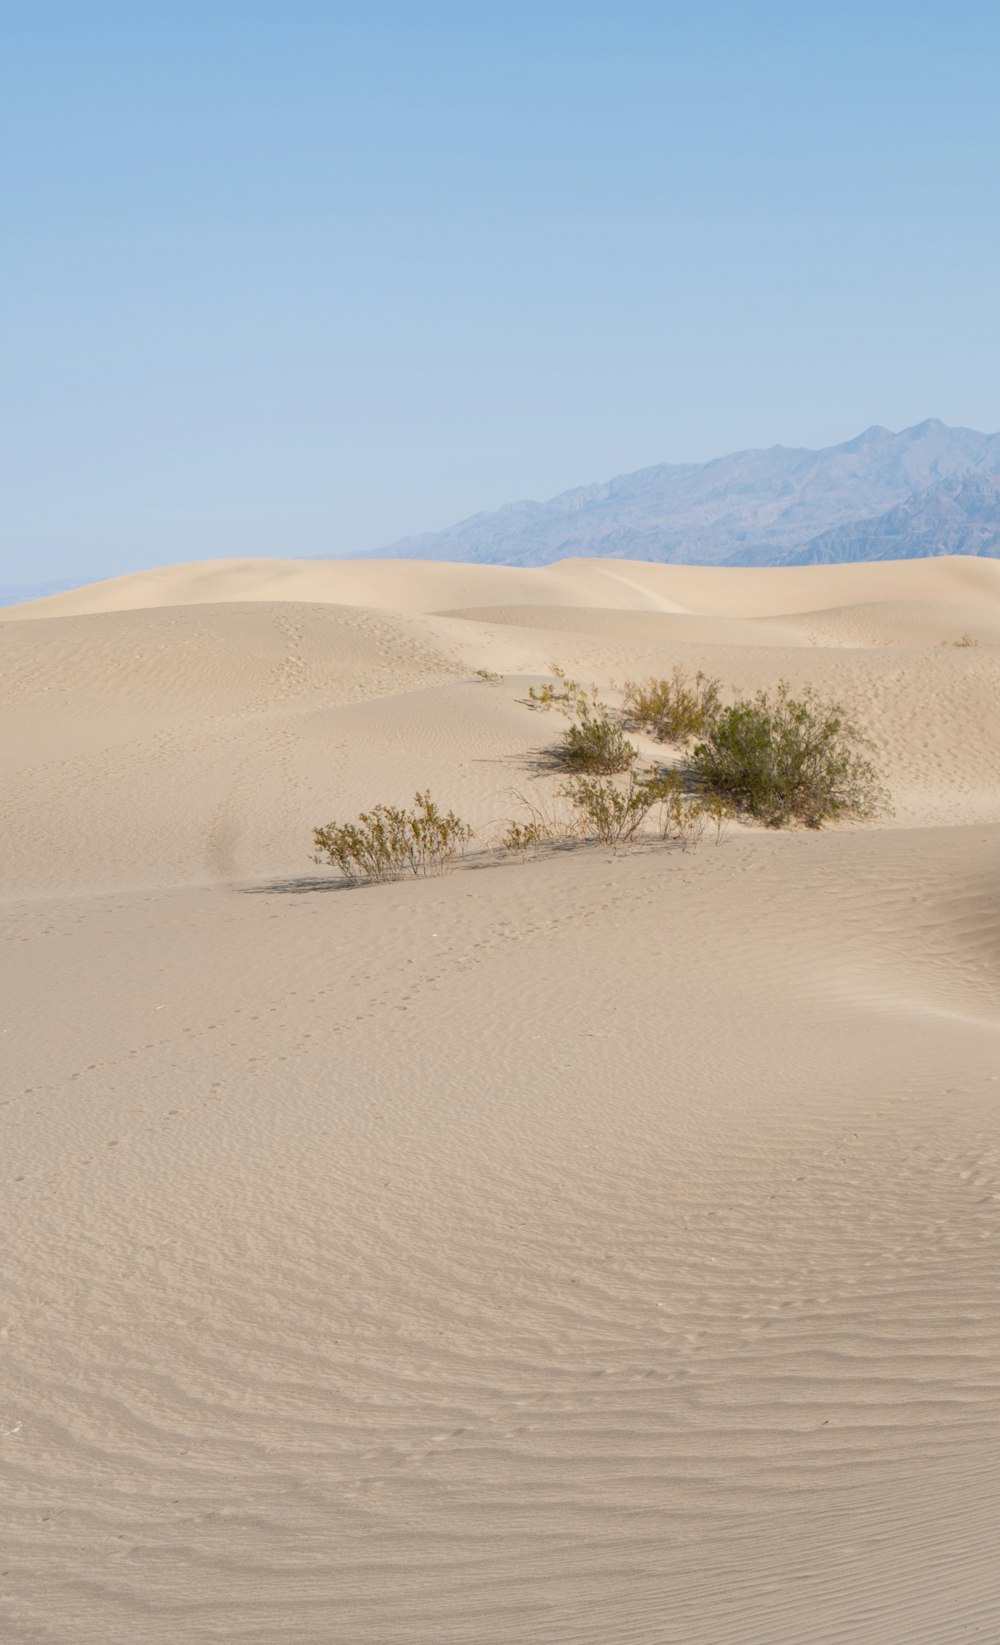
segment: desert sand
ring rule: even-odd
[[[0,897],[4,1169],[0,1399],[2,1637],[16,1645],[523,1645],[910,1645],[1000,1638],[1000,712],[1000,563],[946,560],[743,572],[580,560],[537,571],[414,563],[219,561],[135,575],[0,612]],[[554,662],[602,686],[685,663],[739,688],[810,683],[843,699],[871,730],[896,810],[876,824],[807,832],[738,827],[688,853],[656,842],[617,857],[590,845],[521,865],[477,847],[449,877],[351,889],[310,862],[312,826],[427,787],[486,837],[517,790],[544,791],[536,760],[560,729],[523,700]]]

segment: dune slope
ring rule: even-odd
[[[995,1472],[1000,1460],[1000,1140],[1000,566],[944,561],[755,572],[570,562],[540,571],[369,563],[176,567],[0,613],[2,1033],[5,1162],[0,1444],[4,1466],[2,1636],[19,1642],[519,1642],[676,1645],[951,1642],[1000,1634]],[[552,793],[540,758],[560,727],[524,702],[553,660],[601,686],[684,662],[745,690],[783,678],[837,692],[870,726],[897,808],[875,827],[778,834],[741,827],[689,854],[655,844],[617,858],[587,847],[520,866],[478,849],[448,878],[347,891],[309,860],[311,825],[426,786],[486,834],[518,789]]]

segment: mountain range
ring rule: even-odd
[[[540,566],[568,557],[597,557],[708,565],[781,565],[968,554],[1000,557],[1000,434],[984,434],[931,419],[896,434],[877,425],[845,443],[818,450],[782,447],[742,451],[701,464],[659,465],[564,493],[546,502],[524,501],[474,516],[444,530],[404,539],[374,553],[386,557]]]
[[[363,556],[541,567],[564,558],[593,557],[702,565],[765,566],[908,559],[947,555],[1000,556],[1000,433],[984,434],[931,419],[897,433],[875,425],[848,442],[817,450],[779,446],[738,452],[701,464],[663,464],[566,492],[546,502],[524,501],[475,515],[444,530],[406,538]],[[88,579],[0,586],[0,606],[71,589]]]

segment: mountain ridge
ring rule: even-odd
[[[986,434],[928,419],[896,434],[876,423],[846,442],[817,450],[779,445],[741,450],[700,464],[660,464],[571,489],[545,501],[526,499],[472,515],[443,530],[402,539],[365,557],[433,559],[532,566],[572,557],[644,559],[662,563],[749,565],[812,563],[810,555],[882,558],[895,529],[905,524],[905,514],[885,522],[891,511],[926,498],[914,536],[929,540],[936,487],[979,473],[1000,474],[1000,434]],[[952,497],[947,540],[994,546],[926,548],[921,552],[1000,553],[1000,500],[992,490],[969,488]],[[976,520],[974,511],[986,508],[989,518]]]

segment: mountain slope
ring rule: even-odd
[[[946,555],[971,555],[1000,557],[1000,474],[979,472],[943,481],[872,519],[849,523],[818,535],[805,549],[782,560],[784,564],[803,565],[851,561],[911,559]]]
[[[739,452],[701,465],[660,465],[596,485],[575,489],[546,502],[521,502],[467,519],[446,530],[401,540],[375,556],[538,566],[568,557],[591,556],[700,564],[768,564],[800,554],[821,534],[879,516],[944,481],[977,472],[1000,473],[1000,435],[987,435],[930,420],[897,434],[876,426],[846,443],[816,451],[783,447]]]

